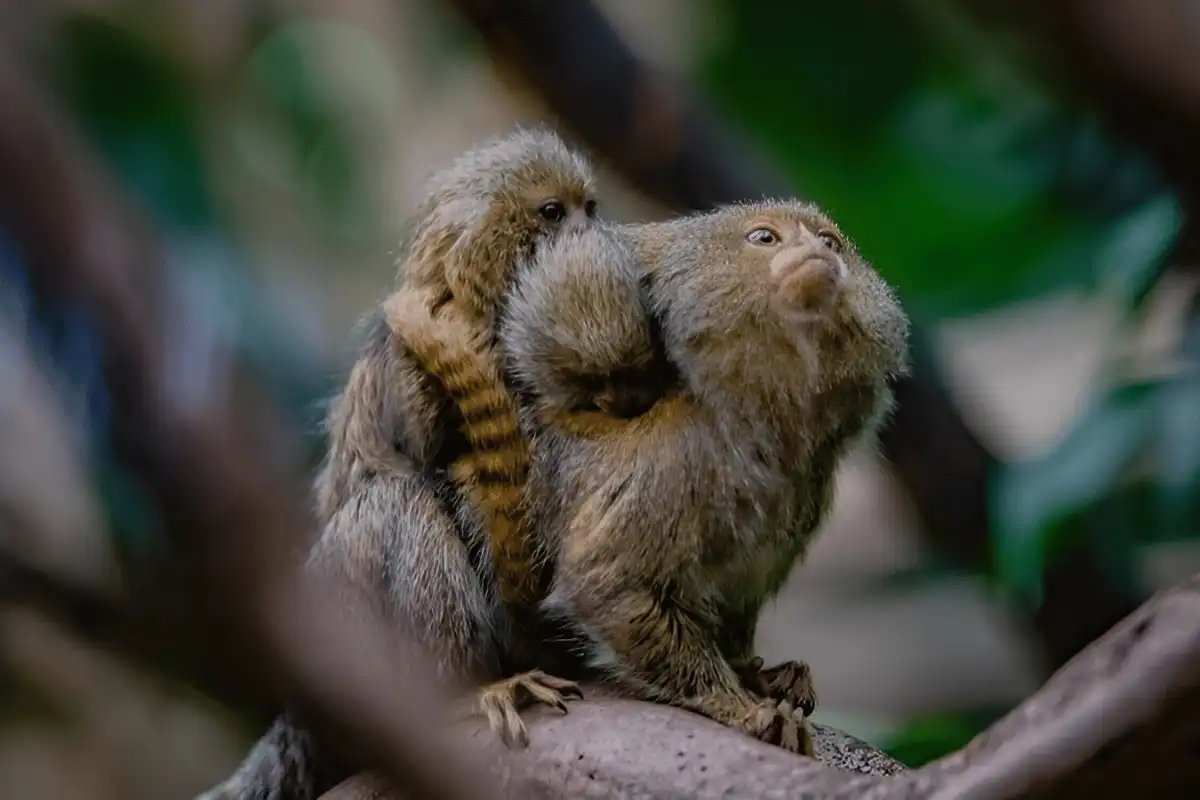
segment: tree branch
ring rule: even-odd
[[[694,798],[698,800],[735,797],[755,798],[800,796],[800,789],[820,797],[851,796],[882,784],[877,776],[901,773],[904,766],[858,740],[828,728],[815,726],[814,741],[820,762],[793,755],[690,712],[659,705],[596,694],[595,686],[585,686],[586,700],[572,703],[566,716],[542,709],[529,710],[531,745],[526,751],[509,752],[478,723],[471,728],[472,734],[488,741],[493,775],[501,783],[506,796],[544,800],[560,798]],[[321,800],[362,800],[393,797],[379,778],[363,773],[323,795]]]
[[[1192,203],[1200,198],[1200,156],[1194,144],[1200,131],[1200,53],[1195,46],[1200,39],[1200,6],[1193,0],[1146,3],[1135,0],[1114,0],[1098,5],[1082,0],[1052,0],[1014,11],[1038,38],[1044,52],[1055,55],[1056,65],[1097,101],[1109,124],[1151,153],[1169,179],[1182,189]]]
[[[585,797],[658,798],[796,797],[895,800],[923,798],[968,798],[982,800],[1189,797],[1200,785],[1200,613],[1200,576],[1159,594],[1064,666],[1037,692],[959,752],[916,770],[898,771],[894,762],[847,737],[818,727],[817,741],[820,764],[763,744],[687,712],[625,700],[588,698],[572,705],[567,716],[531,712],[529,750],[507,757],[496,745],[490,768],[509,796],[545,799]],[[385,800],[395,796],[377,779],[363,774],[324,795],[325,800]]]

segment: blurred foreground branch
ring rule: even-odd
[[[32,266],[34,288],[41,296],[76,301],[92,319],[102,347],[104,377],[113,402],[111,442],[154,499],[182,586],[183,605],[156,609],[157,597],[134,597],[158,612],[159,650],[199,639],[205,655],[243,683],[278,702],[291,700],[355,756],[383,766],[392,780],[424,797],[488,797],[463,747],[454,747],[430,724],[443,714],[430,674],[408,653],[403,680],[396,669],[395,635],[370,618],[347,623],[317,588],[299,580],[291,553],[309,525],[301,504],[281,483],[259,448],[278,423],[254,388],[236,383],[230,362],[173,286],[154,235],[145,229],[10,52],[0,58],[0,216]]]
[[[1200,575],[1156,596],[1057,672],[1040,690],[958,752],[916,770],[898,772],[885,757],[876,758],[844,736],[818,728],[817,745],[822,764],[796,757],[683,711],[625,700],[605,699],[573,704],[568,715],[530,714],[530,749],[520,754],[494,757],[492,771],[508,796],[536,799],[589,797],[646,798],[800,797],[893,800],[933,798],[1089,800],[1096,797],[1175,798],[1194,796],[1200,784],[1200,760],[1194,756],[1200,739]],[[324,795],[325,800],[383,800],[391,796],[378,779],[360,776]],[[857,769],[872,775],[853,774],[837,767]]]
[[[126,652],[140,648],[141,637],[130,629],[131,611],[118,602],[98,592],[61,579],[56,575],[9,552],[0,548],[0,603],[30,606],[48,614],[85,639],[111,646]],[[10,525],[4,524],[5,530],[10,529]]]

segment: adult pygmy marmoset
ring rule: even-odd
[[[554,555],[554,586],[543,608],[578,633],[587,662],[614,684],[637,696],[687,708],[791,750],[811,752],[804,718],[815,701],[806,666],[796,661],[765,671],[752,649],[756,620],[806,549],[831,500],[835,467],[850,445],[875,429],[891,405],[888,378],[907,370],[907,319],[889,287],[864,261],[831,219],[812,206],[792,201],[741,205],[661,223],[599,228],[549,243],[521,273],[507,309],[499,340],[544,418],[554,419],[556,398],[570,398],[590,372],[616,354],[608,337],[588,335],[588,320],[635,320],[642,307],[634,287],[643,282],[644,303],[659,327],[664,355],[678,375],[674,384],[649,411],[620,425],[585,434],[551,423],[538,430],[536,467],[530,481],[538,537]],[[624,340],[637,344],[636,325]],[[591,365],[582,375],[568,366]],[[624,317],[613,309],[627,303]]]

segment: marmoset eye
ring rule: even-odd
[[[817,237],[820,242],[830,250],[836,254],[840,254],[843,248],[843,243],[840,237],[831,231],[826,230],[818,232]]]
[[[769,228],[761,227],[763,228],[757,228],[749,232],[746,237],[748,241],[755,244],[767,246],[778,244],[780,240],[778,235]]]
[[[538,210],[539,215],[547,221],[555,223],[560,222],[566,217],[566,211],[565,207],[561,202],[555,201],[548,201],[540,206]]]

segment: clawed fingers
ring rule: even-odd
[[[533,703],[540,703],[557,709],[564,714],[569,712],[565,700],[583,698],[583,692],[575,682],[549,675],[535,670],[495,682],[479,690],[476,703],[477,712],[486,718],[490,730],[509,747],[526,747],[529,741],[527,728],[520,715],[520,709]]]
[[[527,674],[529,679],[566,696],[582,699],[583,695],[582,689],[576,682],[555,676],[539,671],[534,671]]]
[[[805,662],[789,661],[772,668],[761,670],[760,680],[764,688],[763,695],[776,700],[785,700],[794,708],[801,710],[806,716],[810,716],[815,710],[817,698],[811,677],[811,670]]]
[[[805,718],[799,709],[795,709],[785,700],[777,703],[770,701],[757,704],[750,709],[738,727],[748,734],[764,742],[778,746],[791,752],[811,756],[813,751],[810,732]]]
[[[512,699],[497,693],[483,695],[480,699],[480,709],[488,722],[489,728],[494,735],[498,736],[505,745],[511,748],[528,746],[528,736],[526,728]]]
[[[581,689],[576,682],[549,675],[540,671],[533,671],[513,678],[515,690],[521,695],[521,705],[525,705],[531,700],[559,709],[563,714],[568,713],[565,699],[580,699],[584,696]]]
[[[558,691],[534,682],[522,684],[522,688],[531,695],[533,700],[558,709],[564,714],[568,712],[563,695]]]
[[[787,701],[781,701],[778,707],[782,717],[785,721],[781,727],[780,736],[776,743],[781,747],[791,752],[809,756],[813,755],[812,741],[805,714],[799,709],[793,709]]]
[[[779,746],[790,752],[799,753],[801,748],[800,726],[793,720],[789,719],[787,723],[782,728],[781,735],[779,739]]]

